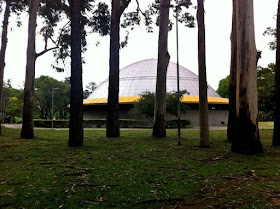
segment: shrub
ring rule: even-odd
[[[169,120],[171,121],[167,121],[167,128],[177,128],[178,124],[178,121],[176,120]],[[186,128],[186,127],[191,125],[191,124],[190,120],[180,120],[180,124],[181,128]]]
[[[142,121],[131,119],[120,119],[120,127],[123,128],[145,128],[150,127],[152,126],[147,123]],[[104,119],[91,119],[89,120],[84,120],[84,128],[105,128],[106,126],[106,120]],[[51,128],[52,120],[34,119],[34,126],[36,127],[40,127]],[[69,126],[69,120],[54,120],[53,123],[54,128],[68,128]],[[169,120],[171,121],[167,121],[167,128],[176,128],[177,126],[177,120]],[[181,120],[181,127],[184,128],[188,126],[191,124],[189,120]]]
[[[136,128],[143,127],[147,127],[147,125],[143,122],[137,120],[121,119],[120,122],[120,127],[123,128],[132,128],[132,127]],[[84,120],[84,128],[105,128],[106,126],[106,120],[104,119],[92,119],[90,120]],[[40,127],[51,128],[52,120],[34,119],[34,126],[36,127]],[[68,128],[69,126],[69,120],[54,120],[53,123],[54,128]]]

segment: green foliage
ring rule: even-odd
[[[227,77],[219,81],[219,86],[217,90],[217,92],[221,97],[225,98],[229,98],[229,84],[230,76],[228,75]]]
[[[177,128],[178,126],[178,120],[169,120],[171,121],[167,121],[167,128]],[[191,124],[190,120],[180,120],[180,126],[181,128],[185,128],[191,125]]]
[[[258,99],[259,117],[259,121],[269,121],[273,120],[274,99],[274,95],[275,75],[275,64],[270,64],[265,68],[259,67],[257,72],[258,78]]]
[[[109,35],[110,31],[110,23],[111,17],[108,6],[107,4],[103,2],[99,2],[96,9],[94,11],[89,21],[89,25],[92,29],[92,32],[96,32],[103,36]]]
[[[23,95],[24,93],[22,89],[16,89],[12,87],[11,80],[7,80],[6,83],[4,80],[3,91],[2,99],[3,103],[3,118],[5,122],[14,122],[15,117],[21,117],[21,112],[23,100]]]
[[[3,89],[3,93],[2,97],[6,100],[10,97],[16,97],[21,100],[23,100],[23,90],[21,89],[17,89],[13,88],[10,80],[5,81],[7,82],[4,81]]]
[[[11,0],[10,10],[12,14],[16,16],[16,20],[15,21],[17,26],[20,27],[22,24],[21,19],[21,15],[24,10],[25,12],[27,5],[28,7],[28,2],[25,0]],[[3,9],[3,3],[7,1],[1,0],[0,1],[0,13],[2,13]]]
[[[272,41],[268,43],[270,49],[272,50],[276,50],[277,45],[276,42],[276,29],[274,28],[268,27],[264,33],[262,34],[265,35],[272,36],[273,38],[273,40]]]
[[[121,20],[121,27],[126,29],[126,34],[123,41],[122,40],[120,44],[121,48],[127,46],[128,42],[129,34],[129,30],[133,30],[137,26],[141,24],[145,25],[147,32],[153,32],[153,26],[158,25],[159,17],[159,12],[160,8],[159,3],[156,2],[149,5],[145,11],[141,6],[141,1],[136,1],[137,6],[133,11],[123,12]],[[110,34],[110,28],[111,20],[109,8],[108,4],[103,2],[99,2],[94,8],[92,13],[92,17],[89,19],[88,24],[92,30],[92,32],[96,32],[103,36]],[[179,22],[184,23],[188,27],[193,27],[195,26],[194,22],[194,18],[189,12],[183,13],[181,9],[179,11],[179,19],[178,17]],[[192,5],[191,0],[188,0],[186,7],[188,8]],[[128,1],[126,0],[121,1],[121,6],[125,5]],[[170,20],[169,28],[171,31],[173,23]],[[174,15],[175,13],[175,7],[174,9]],[[177,2],[173,2],[174,4]]]
[[[42,76],[40,77],[35,79],[35,88],[36,90],[35,95],[36,99],[35,106],[35,118],[50,119],[52,118],[51,112],[52,106],[52,89],[55,88],[59,88],[54,90],[54,115],[57,117],[62,119],[67,118],[67,114],[69,110],[68,106],[70,101],[69,99],[70,91],[70,87],[69,83],[57,81],[56,79],[46,76]]]
[[[269,121],[273,120],[274,99],[274,95],[275,73],[275,64],[271,63],[266,68],[260,67],[259,66],[257,71],[258,99],[259,121]],[[219,81],[219,87],[217,91],[222,97],[228,98],[229,82],[229,75],[225,78]]]
[[[141,95],[140,100],[134,104],[133,108],[130,110],[130,114],[131,114],[137,117],[143,115],[152,122],[153,121],[154,111],[155,93],[150,92],[146,92],[142,94]],[[166,100],[166,109],[167,113],[177,116],[177,92],[170,92],[172,93],[167,93]],[[180,103],[181,113],[186,113],[186,111],[190,108],[185,104],[184,104]],[[183,95],[187,93],[187,92],[188,91],[184,90],[180,92],[180,97],[181,99]]]
[[[148,31],[149,32],[153,32],[153,28],[152,25],[154,24],[158,26],[159,24],[160,12],[160,5],[159,1],[155,1],[155,3],[150,4],[148,10],[145,11],[146,24]],[[178,20],[180,23],[184,23],[185,26],[190,28],[194,28],[195,26],[194,18],[193,15],[188,12],[181,12],[184,10],[180,7],[178,10]],[[171,8],[173,8],[173,14],[174,18],[176,14],[176,7],[173,5],[177,5],[178,1],[171,1]],[[191,0],[187,0],[186,2],[187,3],[183,5],[188,9],[192,4]],[[173,24],[174,24],[170,19],[169,26],[169,30],[172,30]],[[155,21],[152,20],[154,19],[153,17],[155,16]]]
[[[155,94],[151,92],[146,92],[142,94],[141,95],[140,99],[138,102],[134,103],[134,106],[130,111],[131,114],[137,116],[143,115],[152,122],[153,120],[154,110]]]
[[[12,119],[17,116],[18,117],[22,116],[21,115],[22,103],[22,101],[16,97],[10,97],[8,101],[8,106],[7,104],[5,108],[6,116],[7,117],[11,117]]]
[[[124,209],[157,208],[174,208],[177,204],[189,208],[279,208],[277,198],[270,198],[278,196],[280,184],[280,172],[279,163],[280,150],[271,146],[272,130],[259,130],[266,152],[259,155],[251,156],[238,155],[230,152],[230,143],[226,142],[226,130],[221,130],[210,131],[212,145],[210,149],[198,148],[199,130],[182,130],[182,146],[177,146],[177,130],[167,130],[167,137],[157,141],[151,137],[151,130],[129,130],[123,131],[119,139],[109,140],[105,137],[105,130],[85,131],[85,146],[77,148],[67,148],[68,131],[35,130],[36,140],[27,140],[18,138],[20,130],[4,128],[1,136],[0,151],[1,166],[0,173],[0,208],[120,208]]]
[[[45,47],[43,51],[38,54],[39,56],[49,50],[53,50],[53,54],[55,58],[55,62],[51,67],[58,72],[62,72],[65,70],[67,61],[69,58],[71,53],[70,48],[71,37],[70,34],[70,7],[69,5],[70,1],[64,0],[60,1],[50,0],[42,0],[39,9],[38,14],[43,18],[44,24],[39,33],[42,35],[45,42]],[[82,41],[81,45],[82,49],[82,52],[85,52],[87,43],[86,40],[86,32],[85,28],[89,23],[88,13],[92,12],[93,6],[93,0],[81,0],[81,12],[82,34]],[[49,47],[49,41],[52,43],[53,47]],[[61,27],[59,26],[65,24]]]
[[[96,83],[94,82],[90,82],[87,86],[86,84],[86,88],[83,93],[83,98],[86,99],[97,87]]]
[[[171,114],[172,115],[177,116],[178,97],[178,96],[177,92],[170,92],[172,93],[167,93],[166,98],[166,109],[167,113]],[[190,109],[188,105],[180,103],[180,112],[182,113],[186,113],[188,109]],[[180,100],[184,94],[190,94],[185,90],[181,91],[179,93]]]
[[[139,127],[143,128],[147,127],[147,125],[141,121],[128,119],[120,119],[120,127],[123,128],[139,128]],[[106,126],[106,120],[104,119],[92,119],[88,120],[84,120],[83,125],[84,128],[105,128]],[[52,124],[52,120],[34,119],[34,126],[37,127],[41,127],[50,128]],[[53,124],[55,128],[69,128],[69,120],[55,120],[54,119]]]

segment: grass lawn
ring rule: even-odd
[[[270,127],[274,127],[274,122],[268,121],[266,122],[260,122],[258,123],[260,128]]]
[[[199,142],[199,130],[182,130],[183,146],[176,146],[176,130],[168,130],[166,139],[151,139],[151,130],[144,130],[122,131],[120,139],[106,139],[104,130],[97,130],[85,131],[85,137],[84,146],[79,148],[67,148],[68,131],[35,130],[36,138],[32,140],[19,139],[20,130],[4,128],[0,141],[0,208],[113,208],[233,208],[280,208],[280,149],[271,147],[272,130],[261,130],[261,136],[265,151],[261,154],[253,156],[246,156],[230,152],[230,143],[226,142],[226,130],[214,130],[210,131],[212,143],[211,148],[204,149],[197,146]]]

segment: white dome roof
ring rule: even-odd
[[[127,97],[138,96],[146,91],[155,92],[156,88],[157,63],[157,59],[149,59],[145,60],[139,61],[127,66],[120,70],[120,74],[119,79],[120,79],[119,88],[119,97]],[[186,90],[189,92],[188,96],[199,96],[199,85],[198,76],[184,67],[180,66],[179,68],[180,80],[180,90]],[[167,92],[173,92],[177,91],[177,70],[176,63],[170,62],[168,67],[167,74]],[[87,99],[102,98],[108,98],[108,79],[106,79],[91,93]],[[218,93],[210,86],[208,84],[208,97],[220,97]]]

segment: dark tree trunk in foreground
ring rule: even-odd
[[[124,11],[128,6],[131,0],[122,1],[118,0],[112,0],[111,24],[110,41],[110,60],[109,67],[110,65],[109,76],[108,101],[107,108],[106,136],[110,138],[115,138],[120,136],[119,113],[119,60],[120,38],[120,20],[121,16]]]
[[[254,154],[264,151],[260,142],[258,123],[258,117],[257,94],[257,52],[255,44],[254,25],[253,0],[236,0],[237,40],[237,60],[236,105],[236,123],[234,131],[234,136],[232,140],[232,151],[244,154]]]
[[[276,34],[276,40],[277,44],[276,53],[276,60],[275,79],[275,99],[274,118],[274,126],[273,139],[273,143],[272,141],[273,146],[280,146],[280,95],[279,97],[280,93],[280,0],[279,0],[278,5],[277,19]]]
[[[167,44],[168,44],[168,34],[169,14],[169,10],[170,0],[161,0],[160,17],[159,31],[158,50],[158,55],[157,74],[156,89],[155,104],[154,113],[153,136],[156,137],[166,137],[166,84],[167,70],[169,62],[170,56],[169,56]]]
[[[71,0],[71,5],[70,3],[71,9],[71,79],[70,102],[70,116],[69,139],[69,144],[68,142],[69,147],[74,147],[83,145],[83,97],[82,72],[81,46],[81,19],[80,0]]]
[[[108,100],[107,109],[107,113],[106,134],[107,137],[120,137],[119,116],[119,59],[120,37],[120,17],[117,12],[120,6],[120,0],[113,0],[112,3],[111,23],[110,44],[110,60],[109,67],[110,65],[109,82]]]
[[[7,40],[8,28],[8,22],[10,15],[10,8],[11,0],[7,0],[6,3],[6,7],[5,9],[3,22],[2,29],[1,49],[0,52],[0,102],[0,115],[1,113],[0,122],[0,136],[2,133],[1,125],[3,114],[2,116],[3,104],[4,99],[3,96],[3,84],[4,76],[5,60],[6,50],[8,39]]]
[[[35,47],[36,31],[36,27],[37,13],[39,6],[40,0],[31,0],[29,6],[29,16],[28,35],[27,58],[26,70],[25,83],[24,94],[23,117],[23,123],[21,133],[21,137],[24,138],[30,139],[34,138],[33,118],[34,102],[35,89],[34,88],[35,71],[36,51]]]
[[[233,0],[233,4],[232,23],[231,42],[231,59],[230,74],[229,93],[229,114],[228,118],[227,135],[227,140],[231,142],[234,135],[234,127],[236,116],[235,118],[236,106],[236,87],[237,59],[237,45],[236,16],[236,0]]]
[[[205,33],[204,12],[204,0],[199,0],[197,1],[198,5],[197,15],[198,25],[198,53],[199,75],[199,116],[200,138],[200,146],[203,147],[210,147],[209,130],[209,121],[207,91],[206,67],[205,48]]]

